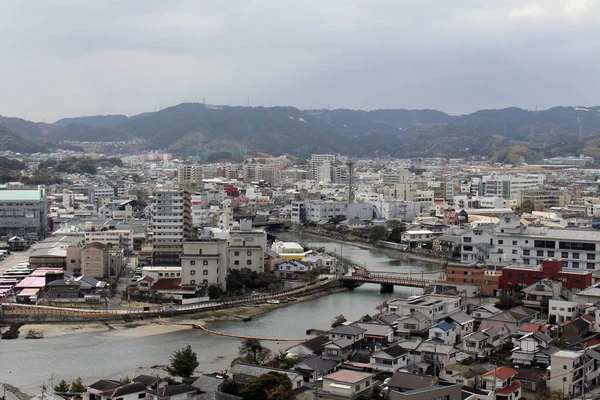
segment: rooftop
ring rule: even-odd
[[[372,377],[374,374],[363,372],[344,370],[339,371],[326,376],[323,378],[325,379],[348,383],[355,383]]]

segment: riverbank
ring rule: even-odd
[[[20,335],[18,340],[24,339],[29,330],[39,332],[43,338],[48,338],[73,334],[95,332],[105,333],[108,337],[132,337],[139,338],[176,332],[192,328],[188,326],[163,324],[157,319],[124,323],[114,323],[106,324],[97,322],[87,323],[64,323],[30,324],[23,325],[20,329]],[[203,326],[210,322],[233,321],[241,321],[250,319],[278,309],[287,307],[291,305],[309,301],[335,293],[347,291],[347,288],[338,287],[299,297],[292,301],[276,304],[263,303],[256,306],[242,306],[219,310],[200,311],[196,313],[163,318],[165,322],[186,323],[191,323]]]
[[[448,260],[442,257],[428,255],[416,253],[409,251],[399,251],[369,243],[358,241],[347,241],[335,237],[317,234],[312,232],[308,232],[299,230],[292,231],[303,236],[308,236],[344,244],[351,245],[365,249],[374,250],[390,255],[396,256],[401,255],[409,259],[433,263],[438,263],[441,265],[445,264]]]
[[[219,310],[202,311],[192,314],[182,315],[170,317],[163,317],[164,320],[170,322],[188,322],[203,325],[209,322],[234,321],[242,321],[246,319],[256,317],[277,309],[284,308],[292,305],[309,301],[332,294],[349,290],[348,288],[338,287],[299,297],[294,301],[290,301],[285,303],[274,304],[264,303],[253,306],[241,306],[227,309]]]

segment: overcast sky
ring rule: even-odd
[[[62,117],[102,114],[134,114],[189,101],[206,102],[210,104],[246,105],[249,97],[251,106],[289,105],[301,108],[434,108],[454,114],[465,113],[479,109],[517,106],[530,109],[564,105],[595,105],[600,81],[600,0],[296,0],[193,0],[189,1],[163,0],[72,0],[0,0],[0,115],[50,122]]]

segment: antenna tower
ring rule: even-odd
[[[579,142],[583,142],[582,124],[581,117],[582,116],[578,116],[577,119],[578,126],[579,132]]]
[[[349,159],[346,163],[346,165],[348,169],[347,173],[348,175],[348,203],[352,205],[354,198],[352,186],[353,172],[354,165],[354,161],[353,161]]]

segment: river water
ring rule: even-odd
[[[121,336],[105,331],[72,334],[52,337],[40,340],[0,340],[0,382],[10,383],[32,393],[37,393],[41,384],[53,374],[55,380],[65,379],[70,382],[81,376],[87,385],[101,378],[115,378],[135,375],[136,368],[167,364],[170,354],[175,350],[190,344],[198,354],[200,365],[198,371],[211,372],[224,368],[236,355],[241,340],[210,335],[198,330],[187,330],[165,334],[142,337]],[[403,297],[422,293],[420,289],[396,287],[394,295],[380,295],[378,285],[366,284],[354,290],[330,295],[304,302],[291,303],[287,306],[254,318],[249,322],[217,322],[209,324],[209,328],[219,331],[260,337],[303,338],[308,328],[327,329],[336,315],[341,313],[349,320],[355,320],[366,314],[376,313],[376,307],[391,297]],[[401,253],[397,256],[376,250],[363,249],[356,246],[338,243],[328,240],[305,236],[301,238],[288,234],[284,240],[300,240],[305,243],[341,253],[356,263],[375,270],[418,272],[439,269],[439,264],[408,260]]]

